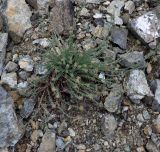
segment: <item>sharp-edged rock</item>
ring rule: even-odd
[[[116,27],[112,29],[111,32],[111,39],[113,43],[117,44],[120,48],[125,49],[127,48],[127,42],[128,30],[123,28],[118,28]]]
[[[20,114],[22,118],[28,118],[33,111],[34,107],[36,103],[35,100],[26,98],[26,99],[23,100],[24,105],[23,106],[21,110]]]
[[[132,67],[142,68],[146,67],[146,64],[145,59],[143,53],[143,52],[134,51],[134,52],[127,53],[120,55],[119,56],[120,60],[120,64],[125,67],[131,68]]]
[[[51,32],[54,32],[60,34],[68,35],[71,30],[73,33],[74,27],[74,23],[73,19],[74,13],[74,8],[71,0],[55,0],[55,2],[50,14],[50,18],[51,24],[49,28]]]
[[[4,13],[7,19],[8,25],[8,27],[9,33],[11,37],[15,43],[19,43],[20,42],[22,37],[23,37],[24,32],[31,27],[31,23],[30,18],[32,14],[30,10],[28,5],[26,4],[25,0],[8,0],[7,5],[7,7]]]
[[[141,70],[132,70],[130,73],[126,86],[127,94],[130,99],[135,103],[140,103],[140,100],[144,98],[146,96],[153,96],[153,95],[148,85],[144,72]]]
[[[8,34],[6,33],[0,33],[0,76],[1,76],[3,68],[4,61],[6,53],[6,48],[8,40]]]
[[[159,38],[160,36],[159,29],[160,31],[160,7],[158,7],[152,11],[150,11],[141,16],[138,17],[138,18],[131,20],[129,24],[129,28],[133,31],[133,33],[139,37],[142,42],[144,42],[150,45],[151,43],[151,46],[153,42],[155,43],[157,38]]]
[[[15,112],[13,108],[13,100],[9,94],[0,86],[0,147],[6,147],[13,146],[17,143],[21,136],[21,131],[18,124],[17,118]]]

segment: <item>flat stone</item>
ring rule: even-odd
[[[23,118],[28,118],[31,114],[33,111],[34,107],[36,103],[35,100],[31,99],[25,98],[23,101],[24,104],[20,112],[20,116]]]
[[[127,48],[127,42],[128,30],[123,28],[112,28],[111,33],[111,39],[113,43],[117,44],[120,48],[125,49]]]
[[[21,136],[21,131],[18,124],[17,118],[15,112],[13,108],[13,100],[9,94],[0,86],[0,118],[0,147],[6,147],[13,146],[17,143]]]
[[[113,137],[113,135],[117,127],[117,121],[114,116],[110,114],[107,114],[103,116],[102,121],[102,131],[105,136],[109,138]]]
[[[50,16],[50,22],[51,20],[50,24],[51,24],[49,28],[50,31],[53,32],[60,34],[68,35],[71,30],[73,33],[74,27],[74,22],[73,18],[74,14],[74,8],[72,3],[71,0],[55,0],[55,2],[53,8],[51,9]]]
[[[138,17],[138,18],[131,20],[129,24],[129,27],[133,32],[135,34],[139,37],[141,41],[146,43],[149,44],[155,42],[158,37],[159,39],[160,35],[159,31],[160,29],[160,17],[159,15],[160,11],[160,7],[157,7],[155,10],[148,12],[143,15]]]
[[[118,56],[120,60],[120,64],[125,67],[132,68],[142,68],[146,67],[146,63],[144,57],[143,52],[133,51],[135,52],[131,52],[123,54]]]
[[[6,33],[0,33],[0,77],[1,75],[3,70],[3,66],[5,58],[6,52],[6,48],[8,40],[8,34]]]
[[[34,64],[33,66],[33,61],[29,55],[25,55],[27,56],[21,56],[19,62],[18,63],[21,69],[23,69],[28,72],[34,71],[33,70]]]
[[[55,133],[54,133],[50,131],[49,131],[45,133],[42,139],[42,143],[41,143],[39,148],[38,151],[39,152],[56,152],[56,137]]]
[[[146,96],[153,96],[153,95],[148,85],[144,72],[141,70],[132,70],[130,73],[127,83],[126,87],[127,91],[127,94],[130,99],[135,103],[139,103],[139,100],[143,99]]]
[[[123,93],[123,89],[121,85],[115,85],[109,94],[106,98],[105,100],[104,107],[107,111],[112,112],[116,112],[120,107],[122,99]]]
[[[30,28],[31,28],[31,23],[30,18],[32,14],[30,10],[28,5],[26,4],[25,0],[20,0],[22,1],[16,0],[8,0],[7,8],[6,9],[4,13],[8,21],[8,27],[9,33],[14,42],[16,43],[20,42],[21,38],[26,30]]]
[[[10,72],[12,73],[3,73],[1,77],[1,83],[4,84],[5,84],[12,88],[16,88],[17,86],[17,74],[14,72]]]

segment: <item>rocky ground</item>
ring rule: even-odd
[[[0,0],[0,8],[1,12],[0,19],[0,75],[1,79],[0,90],[0,152],[102,152],[160,152],[160,55],[159,51],[160,49],[158,41],[160,37],[160,9],[158,0],[56,0]],[[65,39],[71,31],[76,37],[76,41],[80,50],[86,50],[94,48],[104,40],[108,46],[106,47],[104,60],[111,57],[114,60],[120,59],[120,63],[118,66],[129,69],[125,77],[122,77],[118,84],[113,85],[111,90],[105,98],[98,101],[103,107],[99,108],[93,103],[87,100],[76,103],[64,103],[48,100],[44,102],[38,98],[38,102],[30,96],[29,84],[34,78],[42,76],[46,74],[46,69],[42,62],[42,55],[50,46],[50,39],[55,32],[60,35]],[[100,77],[104,77],[103,73]]]

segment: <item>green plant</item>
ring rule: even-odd
[[[116,77],[121,73],[117,67],[117,62],[110,59],[108,59],[105,61],[99,61],[103,59],[103,53],[105,50],[106,45],[101,45],[97,48],[85,51],[79,51],[74,39],[70,37],[66,42],[59,38],[52,39],[51,46],[46,52],[44,56],[44,60],[46,68],[47,68],[48,72],[44,79],[39,82],[38,88],[38,92],[40,95],[44,94],[44,91],[52,93],[52,97],[60,98],[68,96],[73,99],[82,100],[80,99],[86,98],[93,99],[94,97],[104,93],[106,89],[110,89],[111,85],[116,81],[115,77]],[[100,72],[106,72],[106,79],[102,80],[98,76]]]

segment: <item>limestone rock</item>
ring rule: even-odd
[[[6,53],[6,48],[8,40],[8,34],[6,33],[0,33],[0,76],[1,76],[3,68],[4,61]]]
[[[51,11],[50,16],[50,24],[51,24],[49,28],[51,32],[53,32],[61,34],[68,35],[70,30],[71,31],[73,32],[74,28],[74,23],[73,18],[74,10],[73,5],[71,1],[72,0],[55,0],[55,3]]]
[[[6,9],[4,13],[8,21],[8,29],[11,37],[15,43],[16,43],[20,42],[21,38],[22,37],[23,37],[24,32],[31,27],[31,23],[30,18],[32,14],[30,10],[28,5],[26,4],[25,0],[8,0],[7,8]]]
[[[18,125],[18,123],[16,115],[13,108],[13,100],[9,94],[0,86],[0,147],[5,147],[14,146],[20,138],[21,134],[21,131]]]

